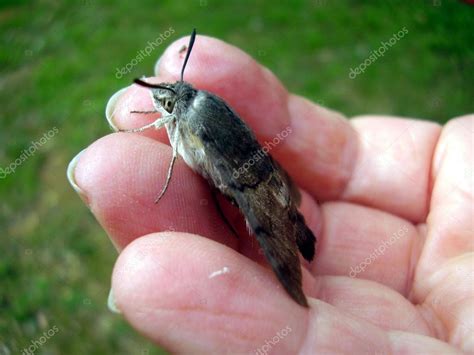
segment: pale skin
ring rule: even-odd
[[[153,204],[164,183],[172,153],[164,129],[149,129],[140,133],[113,133],[93,143],[78,160],[74,176],[85,201],[120,252],[111,278],[115,301],[123,316],[134,328],[157,344],[177,353],[254,353],[260,349],[276,354],[353,353],[392,353],[421,354],[474,352],[473,213],[473,115],[453,118],[444,126],[425,121],[393,117],[365,116],[347,120],[341,115],[288,92],[274,75],[240,50],[215,39],[198,35],[184,78],[198,88],[211,91],[224,98],[255,131],[261,142],[270,141],[289,126],[292,132],[270,152],[290,174],[303,192],[302,212],[318,239],[316,258],[311,264],[303,263],[303,281],[310,308],[302,308],[286,294],[267,265],[253,237],[248,235],[239,213],[221,198],[224,213],[239,232],[238,239],[221,218],[212,201],[211,192],[205,180],[193,172],[178,158],[168,190],[157,205]],[[116,127],[126,130],[152,123],[159,115],[130,114],[134,110],[145,111],[153,109],[148,89],[133,85],[116,97],[110,117]],[[157,77],[145,79],[150,82],[174,82],[178,79],[184,54],[178,52],[189,38],[183,38],[170,45],[154,69]]]

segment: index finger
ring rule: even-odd
[[[260,142],[271,148],[270,152],[292,176],[296,183],[319,200],[336,200],[341,199],[381,209],[416,222],[423,220],[428,212],[429,170],[431,159],[440,128],[435,124],[412,120],[369,118],[359,119],[353,125],[340,114],[313,103],[296,95],[289,94],[273,73],[260,65],[248,55],[239,49],[214,38],[198,35],[183,78],[200,89],[208,90],[222,97],[256,133]],[[178,81],[184,57],[182,49],[188,42],[187,37],[176,41],[167,49],[157,64],[155,70],[161,81]],[[121,127],[127,117],[114,117],[115,122]],[[118,100],[117,105],[121,104],[123,100]]]

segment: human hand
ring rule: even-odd
[[[71,181],[120,252],[112,277],[112,286],[116,305],[133,327],[156,343],[178,353],[390,353],[450,353],[474,351],[473,262],[473,188],[473,116],[453,119],[444,127],[428,122],[388,117],[366,116],[347,121],[340,115],[287,92],[272,74],[238,49],[215,39],[199,35],[186,69],[185,80],[199,88],[211,91],[225,99],[255,131],[261,142],[270,141],[289,126],[292,132],[270,152],[285,168],[304,192],[301,210],[318,240],[315,261],[303,264],[303,286],[311,309],[300,307],[283,290],[260,252],[254,237],[248,235],[239,212],[221,200],[225,214],[240,232],[237,239],[220,218],[207,183],[179,159],[167,192],[156,206],[154,200],[164,183],[171,153],[164,130],[149,130],[139,134],[113,133],[96,141],[71,163]],[[122,129],[141,127],[158,116],[130,114],[131,110],[151,110],[152,103],[147,89],[132,85],[112,97],[107,109],[109,120]],[[177,80],[183,59],[179,51],[189,38],[183,38],[170,45],[156,66],[154,82],[173,82]]]

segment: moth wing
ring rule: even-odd
[[[301,202],[301,194],[298,188],[294,182],[285,169],[275,160],[274,159],[274,164],[279,168],[286,183],[289,188],[290,193],[294,202],[297,206],[300,206]]]
[[[287,196],[288,192],[279,171],[275,170],[268,180],[259,184],[251,194],[239,191],[234,191],[234,195],[238,205],[244,212],[248,224],[254,233],[265,255],[277,277],[288,293],[296,302],[303,306],[307,306],[307,301],[302,289],[302,281],[301,268],[296,246],[295,233],[296,226],[295,222],[299,214],[293,205],[281,199]]]
[[[303,218],[296,209],[295,203],[300,200],[299,192],[288,175],[270,156],[265,154],[253,133],[227,105],[223,100],[209,93],[206,104],[206,117],[205,126],[200,119],[188,120],[195,123],[193,130],[203,144],[208,160],[212,162],[205,168],[209,170],[208,175],[222,192],[235,200],[246,218],[248,224],[256,236],[263,251],[278,278],[288,293],[301,305],[307,306],[307,302],[301,287],[301,270],[296,245],[300,250],[303,256],[309,260],[313,258],[315,237],[306,226]],[[297,199],[293,203],[292,198]]]

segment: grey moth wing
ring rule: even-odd
[[[199,110],[189,110],[186,114],[186,119],[179,124],[197,138],[206,158],[200,165],[200,173],[213,183],[221,192],[235,202],[245,217],[247,224],[257,239],[275,274],[289,295],[300,305],[307,307],[307,301],[302,289],[302,276],[298,253],[298,248],[304,258],[310,261],[314,258],[316,238],[306,225],[303,217],[298,211],[299,193],[289,176],[271,156],[264,153],[254,134],[232,109],[219,97],[209,92],[199,91],[196,98],[199,103]]]

